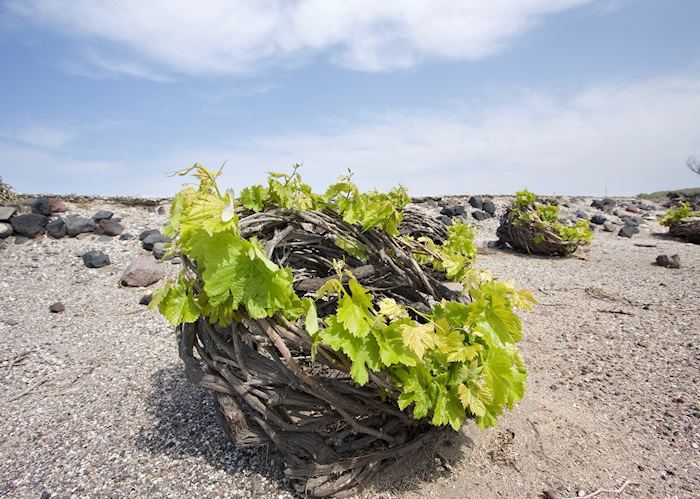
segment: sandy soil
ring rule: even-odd
[[[526,398],[494,428],[483,432],[470,425],[439,453],[444,461],[421,458],[400,464],[360,494],[366,497],[436,498],[521,497],[574,497],[593,493],[599,488],[616,489],[628,482],[620,497],[698,497],[700,479],[700,247],[666,238],[654,221],[630,240],[597,230],[593,246],[577,258],[547,259],[489,250],[479,257],[477,264],[536,292],[541,305],[523,317],[525,338],[521,345],[530,373]],[[272,453],[265,449],[241,450],[228,443],[218,427],[209,395],[185,382],[172,331],[164,319],[137,303],[146,290],[118,287],[119,275],[134,256],[145,253],[136,241],[99,241],[93,236],[83,239],[48,240],[0,249],[0,497],[78,496],[227,497],[292,497]],[[165,217],[141,209],[94,202],[71,207],[85,215],[107,207],[122,217],[129,233],[163,225]],[[91,249],[104,249],[113,263],[101,269],[87,269],[77,255]],[[681,255],[682,268],[674,271],[651,264],[660,253]],[[493,241],[497,222],[493,219],[480,223],[479,242]],[[51,314],[47,308],[56,300],[65,303],[65,313]],[[163,266],[173,272],[176,266],[164,261]]]

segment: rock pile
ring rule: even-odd
[[[28,212],[23,213],[19,206],[0,206],[0,238],[5,238],[12,235],[16,236],[15,243],[25,242],[25,238],[29,239],[36,238],[44,234],[54,239],[66,237],[77,237],[83,234],[91,233],[113,237],[122,234],[124,228],[119,219],[114,217],[112,212],[104,210],[98,211],[93,217],[86,217],[78,214],[58,215],[68,211],[68,207],[62,200],[51,198],[39,198],[30,203]]]

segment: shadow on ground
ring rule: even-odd
[[[282,462],[272,447],[240,448],[229,441],[219,422],[212,395],[208,391],[190,384],[181,365],[159,370],[152,376],[151,391],[146,400],[146,411],[153,416],[153,426],[142,428],[136,442],[138,448],[155,454],[178,458],[194,457],[206,460],[213,467],[232,474],[243,472],[250,478],[258,475],[277,485],[279,489],[294,493],[293,487],[284,475]],[[472,441],[461,432],[441,444],[440,449],[425,449],[407,459],[396,462],[382,472],[366,485],[378,492],[418,490],[420,484],[452,475],[452,465],[462,458],[466,448],[472,447]],[[265,486],[261,483],[261,491]]]

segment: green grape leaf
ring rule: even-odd
[[[441,426],[449,423],[455,431],[459,431],[462,425],[465,415],[464,409],[457,392],[454,388],[447,390],[443,388],[438,391],[438,394],[432,420],[432,425]]]
[[[432,323],[414,325],[410,324],[401,324],[400,329],[403,341],[405,346],[417,354],[419,358],[422,358],[427,348],[432,348],[435,344],[435,339],[434,324]]]
[[[268,190],[264,187],[260,185],[255,185],[243,189],[240,194],[239,203],[246,208],[255,212],[259,212],[263,210],[265,206],[265,203],[268,197]]]

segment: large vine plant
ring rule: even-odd
[[[474,419],[480,427],[493,426],[505,407],[511,408],[524,394],[527,371],[516,345],[522,336],[522,324],[514,309],[529,310],[536,300],[528,290],[517,290],[512,282],[504,282],[472,266],[476,256],[473,228],[457,223],[449,228],[449,237],[442,245],[424,237],[415,239],[398,235],[402,208],[410,201],[404,188],[397,188],[388,193],[360,192],[348,175],[319,195],[303,182],[296,167],[291,174],[270,173],[267,184],[244,188],[236,198],[232,190],[221,191],[215,180],[220,173],[195,165],[177,173],[184,175],[193,174],[199,182],[180,191],[173,200],[166,232],[172,240],[171,250],[196,267],[196,276],[182,269],[176,279],[171,279],[155,292],[151,307],[156,307],[174,325],[196,321],[200,317],[211,323],[227,325],[246,316],[253,319],[268,318],[296,323],[306,331],[315,349],[321,344],[344,353],[352,362],[349,374],[358,386],[367,384],[370,371],[386,373],[398,389],[397,406],[417,419],[429,418],[433,425],[450,425],[457,431],[467,419]],[[354,277],[339,259],[334,262],[335,278],[328,280],[316,293],[299,296],[293,289],[294,272],[273,262],[255,238],[245,239],[239,233],[239,215],[272,209],[309,210],[330,213],[367,231],[383,231],[412,252],[417,262],[444,273],[445,278],[462,284],[464,300],[435,302],[429,311],[420,311],[389,298],[377,298]],[[338,301],[334,313],[319,317],[316,304],[329,299]],[[351,255],[362,259],[362,248],[337,238],[336,244]]]

